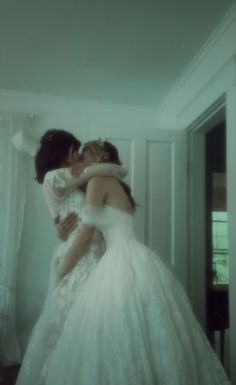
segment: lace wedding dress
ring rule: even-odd
[[[47,370],[45,385],[230,385],[223,369],[194,316],[187,296],[179,283],[157,255],[137,240],[135,235],[133,217],[127,213],[109,206],[103,208],[84,208],[81,212],[82,223],[95,226],[102,231],[106,246],[106,251],[77,292],[76,299],[70,308],[63,332],[54,352]]]
[[[66,321],[75,300],[81,287],[94,269],[99,259],[104,251],[104,242],[100,232],[96,231],[90,248],[86,255],[81,258],[72,271],[59,282],[57,274],[58,269],[61,265],[67,252],[71,246],[80,228],[80,223],[76,230],[71,233],[67,241],[60,244],[55,250],[51,265],[50,277],[48,291],[44,307],[40,317],[34,328],[25,354],[17,380],[16,385],[44,385],[52,355],[58,343]],[[50,210],[53,217],[60,215],[61,219],[71,212],[76,212],[80,217],[81,209],[84,205],[85,200],[84,193],[78,189],[78,186],[84,183],[93,175],[111,175],[119,177],[125,177],[126,171],[123,167],[110,164],[101,164],[88,167],[81,176],[80,178],[73,178],[68,169],[61,169],[48,172],[45,177],[43,185],[43,190]]]

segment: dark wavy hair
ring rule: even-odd
[[[107,141],[103,141],[100,139],[91,141],[85,143],[82,149],[82,154],[86,151],[88,150],[92,152],[99,160],[99,162],[110,163],[119,164],[117,165],[122,165],[122,163],[120,159],[118,150],[112,143]],[[132,193],[131,189],[128,184],[127,184],[123,181],[119,180],[120,185],[121,185],[128,197],[131,203],[133,209],[135,210],[138,205],[132,195]]]
[[[78,151],[81,145],[81,143],[75,136],[68,132],[64,130],[58,129],[49,129],[41,138],[40,143],[40,147],[36,155],[35,159],[35,163],[36,179],[38,183],[42,184],[44,180],[45,174],[49,171],[63,167],[66,161],[70,147],[73,146],[74,150]]]

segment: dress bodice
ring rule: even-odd
[[[118,241],[121,242],[125,239],[136,239],[136,236],[134,228],[134,217],[129,213],[117,208],[107,205],[103,207],[84,207],[81,211],[81,219],[82,223],[89,225],[93,225],[102,232],[106,243],[107,248]]]
[[[60,216],[62,219],[66,217],[69,213],[74,212],[78,214],[80,216],[81,209],[84,205],[85,201],[85,196],[83,192],[81,190],[77,189],[78,190],[70,191],[64,199],[62,200],[58,206],[58,212]]]

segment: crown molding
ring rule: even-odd
[[[161,113],[176,95],[181,88],[187,81],[191,77],[195,70],[208,54],[223,35],[227,29],[229,29],[232,24],[236,21],[236,2],[229,10],[226,14],[213,32],[203,45],[190,62],[185,69],[182,74],[175,83],[163,101],[160,105],[158,109],[158,113]],[[236,53],[231,56],[230,61],[233,60],[236,63]],[[227,57],[226,62],[230,60]],[[225,63],[222,64],[225,66]]]

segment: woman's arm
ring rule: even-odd
[[[81,227],[78,235],[74,241],[70,249],[64,259],[64,261],[62,265],[59,270],[59,279],[63,279],[74,267],[81,257],[82,259],[83,255],[85,255],[88,250],[92,240],[94,231],[94,228],[86,225],[82,225]]]
[[[88,163],[84,169],[81,165],[83,164],[78,163],[78,165],[76,165],[71,168],[71,173],[73,177],[74,175],[74,181],[78,186],[83,184],[85,183],[94,176],[112,176],[119,179],[123,179],[127,174],[127,171],[123,166],[112,163],[95,163],[88,165]]]
[[[61,221],[60,216],[54,218],[54,224],[56,228],[58,238],[62,240],[62,241],[66,241],[67,240],[70,233],[74,231],[77,227],[78,225],[79,217],[77,213],[73,212],[71,212],[62,220]]]
[[[118,178],[118,179],[123,178],[127,175],[127,170],[119,165],[108,163],[102,163],[90,165],[80,163],[72,168],[63,168],[55,170],[50,171],[46,174],[44,179],[43,188],[45,196],[47,202],[51,213],[54,218],[58,216],[58,207],[67,195],[68,191],[72,189],[80,186],[89,181],[92,177],[97,176],[112,176]],[[74,174],[77,176],[74,176],[70,173],[75,169]]]
[[[89,248],[92,241],[93,236],[94,232],[94,227],[82,223],[79,233],[73,243],[70,249],[65,257],[62,265],[59,272],[59,278],[61,279],[67,275],[73,268],[79,260],[81,258],[85,255]],[[86,207],[102,207],[104,203],[105,197],[104,178],[100,177],[92,177],[88,183],[86,195]]]

